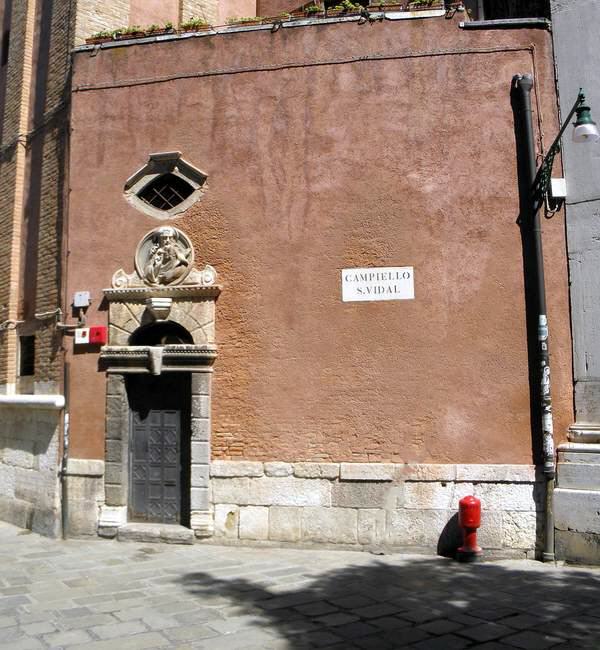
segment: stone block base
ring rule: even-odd
[[[117,538],[120,541],[130,541],[148,543],[158,542],[162,543],[179,544],[193,544],[194,538],[194,534],[192,530],[179,525],[140,523],[130,523],[122,526],[118,529]]]
[[[264,463],[240,461],[217,461],[211,465],[211,485],[214,508],[215,540],[244,543],[311,545],[320,544],[359,548],[424,551],[452,555],[461,542],[457,513],[459,498],[473,493],[482,500],[483,520],[479,534],[480,544],[496,556],[533,556],[541,543],[544,481],[536,478],[535,467],[525,465],[455,465],[340,463]]]
[[[51,537],[57,537],[60,533],[60,511],[56,508],[40,508],[29,502],[16,498],[8,498],[0,495],[0,520],[7,522],[24,529],[29,529],[37,533]]]
[[[66,475],[66,493],[68,505],[68,520],[67,537],[73,537],[97,535],[99,509],[104,500],[104,462],[100,460],[78,459],[68,459]]]
[[[556,558],[574,563],[600,564],[600,444],[584,442],[572,442],[558,446],[557,487],[554,492],[555,537],[556,543]],[[590,433],[590,425],[584,433]]]
[[[0,519],[43,535],[57,537],[60,533],[60,488],[58,476],[58,446],[60,418],[60,412],[53,407],[36,408],[23,404],[19,406],[1,405],[0,412]]]
[[[572,531],[555,530],[555,549],[556,559],[565,561],[575,564],[591,564],[596,565],[600,563],[600,534]]]

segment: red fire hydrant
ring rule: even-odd
[[[474,562],[481,558],[482,554],[482,549],[477,544],[477,530],[481,524],[481,503],[479,499],[473,496],[466,496],[459,501],[459,524],[463,531],[463,546],[459,547],[457,553],[457,560],[464,562]]]

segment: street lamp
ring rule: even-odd
[[[520,211],[519,223],[521,227],[525,260],[525,289],[527,304],[533,313],[528,315],[529,335],[534,325],[537,330],[537,347],[536,351],[539,409],[543,456],[543,470],[546,482],[544,561],[554,561],[554,520],[552,506],[555,472],[554,448],[548,340],[548,330],[541,231],[540,210],[547,198],[555,156],[560,150],[561,139],[573,116],[577,114],[573,136],[574,142],[596,142],[600,137],[600,132],[591,117],[591,112],[581,89],[563,125],[539,167],[537,169],[531,101],[532,75],[526,74],[513,76],[513,108],[515,120],[519,177]],[[531,321],[532,315],[535,319],[535,325]]]
[[[600,139],[600,132],[591,115],[591,109],[587,104],[584,92],[580,89],[576,100],[565,120],[563,125],[541,164],[533,183],[534,198],[538,201],[544,201],[547,195],[551,178],[551,174],[555,156],[560,150],[562,137],[572,118],[576,113],[577,117],[575,122],[572,137],[573,142],[580,143],[594,143]]]

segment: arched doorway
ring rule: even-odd
[[[167,372],[157,376],[132,374],[127,377],[126,386],[130,413],[129,480],[128,520],[155,523],[169,523],[189,526],[190,514],[190,373]],[[157,346],[188,345],[194,343],[191,334],[180,324],[170,321],[160,321],[144,325],[135,330],[130,337],[130,346]]]
[[[170,234],[166,243],[160,238],[161,228],[142,238],[136,252],[136,272],[128,275],[121,268],[113,275],[112,288],[103,291],[109,306],[109,343],[101,348],[99,367],[107,373],[106,401],[105,502],[101,508],[98,527],[99,534],[106,537],[116,536],[129,522],[141,521],[159,525],[151,534],[163,537],[166,523],[178,523],[191,529],[195,537],[210,537],[214,526],[209,489],[210,480],[211,378],[217,353],[215,338],[215,303],[221,291],[214,268],[207,265],[201,270],[193,268],[182,282],[150,284],[144,272],[155,246],[163,246],[165,254],[174,247],[187,259],[194,259],[190,255],[191,243],[180,230]]]

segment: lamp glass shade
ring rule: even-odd
[[[586,123],[576,125],[574,129],[572,138],[574,142],[580,143],[581,142],[597,142],[600,138],[600,132],[595,122],[591,121]]]
[[[581,102],[576,111],[577,118],[574,124],[573,141],[576,142],[596,142],[600,137],[600,132],[595,122],[593,121],[590,108],[585,101],[585,98],[581,92],[580,97]]]

